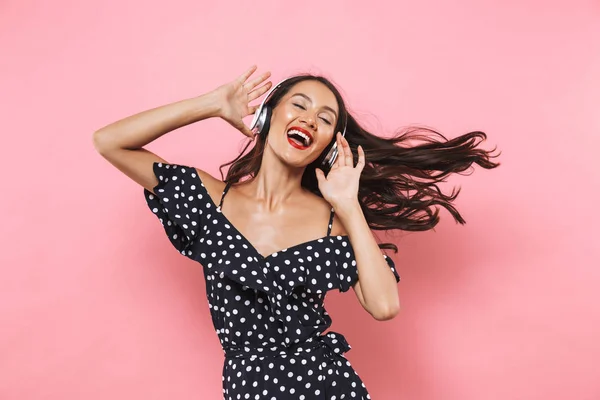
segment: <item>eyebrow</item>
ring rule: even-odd
[[[291,96],[291,97],[298,96],[300,96],[304,98],[308,101],[312,103],[312,101],[310,97],[303,93],[296,93]],[[330,111],[334,114],[336,118],[338,117],[337,112],[332,108],[328,106],[323,106],[323,108]]]

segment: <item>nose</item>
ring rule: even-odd
[[[315,130],[316,128],[316,119],[311,113],[307,112],[304,112],[300,117],[300,121],[304,123],[312,129]]]

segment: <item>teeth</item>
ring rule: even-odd
[[[309,146],[310,145],[312,140],[311,139],[309,136],[297,130],[293,129],[289,131],[288,130],[288,135],[293,134],[291,133],[296,134],[302,137],[304,141],[305,146]]]

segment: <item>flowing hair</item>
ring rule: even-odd
[[[440,190],[438,183],[444,182],[451,173],[467,175],[473,163],[485,169],[493,169],[500,165],[489,160],[499,156],[487,151],[476,147],[488,137],[482,131],[473,131],[449,140],[440,133],[430,128],[413,126],[399,130],[394,137],[386,138],[379,137],[365,130],[348,111],[339,90],[325,77],[302,73],[288,80],[273,94],[268,104],[274,108],[285,94],[298,82],[309,80],[321,82],[333,92],[337,100],[340,113],[334,133],[343,129],[343,122],[347,119],[345,138],[348,142],[355,162],[358,158],[357,146],[361,146],[364,150],[366,163],[360,177],[358,195],[359,204],[370,228],[376,230],[426,231],[434,228],[439,222],[439,206],[447,209],[457,222],[464,225],[466,222],[452,203],[460,192],[460,188],[447,195]],[[252,181],[260,170],[267,135],[258,135],[254,141],[248,141],[240,154],[233,160],[220,166],[221,177],[226,182],[236,183],[247,177]],[[314,170],[320,166],[324,153],[304,169],[301,185],[322,198]],[[392,243],[381,243],[379,249],[391,249],[397,254],[397,246]],[[231,165],[224,179],[222,168]],[[244,155],[252,143],[256,144]],[[328,168],[322,168],[327,175]]]

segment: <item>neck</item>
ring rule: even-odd
[[[240,189],[249,197],[263,204],[265,208],[270,211],[277,210],[289,203],[294,198],[305,193],[305,189],[302,188],[301,182],[305,167],[297,168],[282,163],[281,160],[265,151],[261,164],[261,168],[253,180],[241,185]]]

